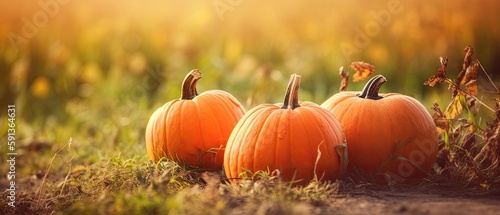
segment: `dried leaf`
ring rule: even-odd
[[[466,69],[466,72],[463,79],[462,78],[461,85],[466,87],[466,92],[470,93],[472,95],[476,96],[478,91],[478,86],[477,82],[479,65],[476,61],[475,63],[474,63]]]
[[[452,102],[449,105],[444,113],[447,119],[454,119],[458,116],[459,116],[463,109],[463,108],[462,104],[460,100],[465,100],[464,96],[463,95],[459,95],[454,97]]]
[[[431,87],[435,85],[437,83],[443,83],[446,79],[446,71],[448,60],[447,56],[446,58],[440,57],[440,62],[441,66],[440,67],[435,74],[430,77],[429,78],[425,83],[424,81],[424,85],[431,86]]]
[[[342,78],[341,85],[339,91],[346,91],[348,86],[349,73],[344,70],[342,65],[339,69],[339,74]]]
[[[473,49],[469,44],[464,50],[464,52],[466,52],[464,59],[463,67],[462,70],[464,70],[470,66],[472,62],[473,50]]]
[[[361,61],[359,62],[352,62],[351,64],[351,68],[355,70],[356,72],[353,76],[353,82],[357,82],[362,81],[366,79],[372,74],[375,72],[375,67],[372,65],[368,63]]]
[[[438,132],[441,133],[449,129],[450,123],[448,119],[447,119],[445,115],[441,110],[436,100],[431,108],[434,110],[433,117],[435,124],[438,128]]]
[[[473,48],[469,45],[464,49],[465,54],[466,52],[464,59],[463,67],[461,71],[455,80],[455,84],[453,87],[453,92],[452,97],[455,97],[457,94],[458,96],[458,88],[461,86],[462,80],[464,77],[466,73],[467,69],[470,65],[472,61],[473,52]]]

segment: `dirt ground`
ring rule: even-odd
[[[329,214],[333,213],[348,214],[479,214],[483,215],[492,214],[500,214],[500,189],[486,191],[472,188],[465,188],[454,185],[448,186],[444,184],[430,184],[426,185],[395,187],[366,185],[341,187],[338,203],[324,211],[320,211],[320,214]]]
[[[448,183],[425,182],[417,185],[397,185],[391,186],[382,184],[351,182],[340,182],[338,193],[334,197],[311,202],[297,202],[293,210],[293,214],[441,214],[477,214],[481,215],[500,214],[500,187],[497,186],[488,190],[480,187],[462,187],[456,184]],[[274,202],[268,202],[264,201],[258,211],[250,213],[245,210],[246,206],[239,207],[235,207],[234,214],[282,214],[290,212],[286,207],[291,206],[277,204]],[[20,200],[16,214],[26,214],[25,208],[27,199]],[[10,208],[0,207],[0,214],[12,214]],[[34,191],[35,186],[28,186],[21,189]],[[3,207],[6,203],[1,201]],[[38,214],[44,214],[43,211]]]

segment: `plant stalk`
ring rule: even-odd
[[[194,69],[189,72],[186,76],[183,82],[181,90],[181,99],[186,100],[191,100],[197,96],[198,94],[196,87],[197,81],[203,77],[202,73],[196,69]]]

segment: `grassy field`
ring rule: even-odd
[[[420,195],[437,189],[437,194],[455,193],[469,203],[477,194],[489,199],[498,198],[500,178],[499,91],[500,29],[497,25],[499,4],[496,0],[471,4],[466,1],[441,1],[423,4],[417,1],[363,1],[337,2],[315,1],[310,2],[288,1],[205,1],[195,4],[177,0],[167,1],[70,1],[42,0],[35,3],[0,3],[0,68],[2,76],[0,90],[0,166],[1,214],[254,214],[364,213],[363,205],[377,205],[378,201],[366,198],[384,194],[382,205],[401,200],[385,198],[401,191],[420,200],[428,197]],[[199,92],[217,88],[230,92],[249,110],[259,104],[281,102],[289,76],[294,73],[302,75],[300,99],[321,103],[338,91],[341,80],[337,70],[342,66],[347,68],[352,61],[365,61],[376,66],[376,74],[383,74],[388,80],[381,91],[401,93],[419,99],[434,114],[433,104],[436,100],[444,113],[449,103],[460,105],[460,114],[443,116],[450,126],[443,128],[438,159],[430,177],[416,186],[379,184],[369,178],[362,181],[352,180],[348,175],[340,181],[326,182],[315,181],[306,186],[296,187],[270,174],[255,182],[238,185],[228,183],[222,171],[208,172],[185,169],[168,160],[154,162],[147,159],[144,132],[148,119],[157,107],[180,96],[180,85],[187,72],[196,68],[205,75],[198,85]],[[477,80],[478,90],[475,104],[458,104],[446,82],[430,87],[422,84],[440,68],[439,56],[448,56],[447,76],[452,83],[459,74],[464,62],[464,49],[468,44],[474,48],[473,61],[480,60]],[[16,208],[9,207],[10,171],[9,152],[15,152]],[[391,208],[378,205],[379,213],[406,212],[425,213],[405,198],[410,204]],[[8,148],[9,120],[9,105],[15,105],[15,149]],[[348,90],[360,90],[365,83],[350,80]]]

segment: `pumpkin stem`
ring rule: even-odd
[[[181,99],[190,100],[191,100],[197,96],[198,94],[196,87],[197,81],[203,77],[202,73],[196,69],[194,69],[189,72],[186,76],[183,82],[181,92]]]
[[[300,75],[292,74],[292,75],[288,84],[284,100],[283,105],[280,109],[294,109],[298,107],[300,107],[298,97],[298,93],[300,85],[300,81],[301,77]]]
[[[384,97],[379,96],[378,93],[381,86],[387,81],[385,77],[381,75],[376,75],[368,81],[366,85],[364,87],[361,94],[357,94],[357,96],[361,98],[377,100],[382,98]]]

